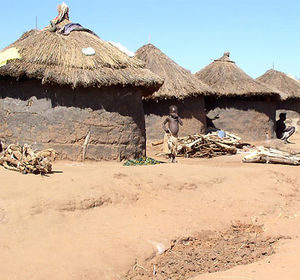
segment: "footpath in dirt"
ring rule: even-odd
[[[115,162],[55,162],[53,168],[56,172],[48,176],[24,175],[0,168],[1,187],[0,206],[0,274],[2,280],[19,279],[89,280],[102,279],[216,279],[220,280],[227,279],[276,279],[299,279],[300,268],[297,262],[300,256],[299,230],[300,226],[300,179],[298,166],[241,163],[242,154],[208,159],[189,159],[179,158],[177,164],[162,164],[153,166],[125,167]],[[296,140],[295,148],[300,148],[300,140]]]

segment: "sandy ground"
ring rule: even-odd
[[[24,175],[0,168],[0,270],[1,280],[26,280],[57,279],[68,280],[123,279],[123,275],[136,264],[157,253],[162,248],[168,248],[172,239],[191,235],[206,230],[222,231],[236,221],[263,225],[264,233],[273,236],[283,235],[291,238],[279,241],[275,248],[276,253],[252,264],[237,266],[226,271],[199,275],[189,280],[215,279],[219,280],[290,279],[299,279],[300,271],[299,261],[300,253],[300,174],[298,166],[255,164],[241,163],[242,154],[209,159],[179,159],[177,164],[164,164],[153,166],[131,167],[123,167],[121,163],[111,162],[65,162],[59,161],[54,163],[54,173],[48,176]],[[289,146],[295,149],[300,149],[300,136],[292,139],[295,144]],[[153,155],[155,151],[150,149],[149,155]]]

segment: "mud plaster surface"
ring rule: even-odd
[[[200,96],[196,98],[188,98],[181,101],[164,100],[156,102],[144,102],[144,108],[146,128],[146,132],[147,140],[159,139],[163,139],[164,133],[162,128],[162,124],[168,115],[170,105],[176,105],[178,108],[178,113],[183,122],[183,126],[180,126],[179,135],[187,135],[201,133],[205,133],[206,129],[206,119],[204,109],[204,98]]]
[[[27,143],[38,149],[53,148],[58,152],[58,157],[62,159],[81,160],[83,155],[83,143],[87,142],[85,158],[97,160],[103,159],[108,160],[118,160],[131,157],[137,157],[145,154],[145,127],[140,90],[132,88],[108,88],[100,89],[90,88],[73,90],[67,87],[43,86],[38,82],[29,80],[16,83],[11,80],[5,81],[1,80],[0,87],[0,137],[7,143]]]
[[[272,102],[267,102],[256,100],[252,100],[233,98],[234,99],[208,99],[206,102],[207,114],[208,118],[213,120],[206,126],[212,126],[235,134],[246,140],[266,140],[271,139],[275,136],[274,133],[275,116],[276,110],[276,104]]]

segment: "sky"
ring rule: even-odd
[[[232,60],[249,75],[255,78],[272,68],[300,78],[300,0],[165,0],[96,0],[92,1],[64,0],[70,9],[70,20],[92,30],[104,40],[118,42],[134,52],[141,46],[150,42],[160,49],[178,64],[194,73],[223,55],[224,51],[230,51]],[[2,11],[0,21],[2,27],[0,33],[0,50],[17,40],[24,32],[36,27],[40,29],[48,25],[50,20],[57,16],[56,6],[63,1],[51,0],[22,0],[14,1],[0,0]]]

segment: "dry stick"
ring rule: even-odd
[[[84,161],[85,159],[87,147],[90,137],[90,129],[86,137],[83,145],[83,149],[82,160]]]
[[[154,263],[153,268],[153,275],[154,277],[157,273],[156,268]]]
[[[159,140],[159,141],[152,142],[151,145],[154,146],[160,145],[163,144],[163,140]]]
[[[142,266],[137,264],[137,263],[133,266],[133,270],[136,270],[136,268],[140,268],[144,270],[147,270]]]

